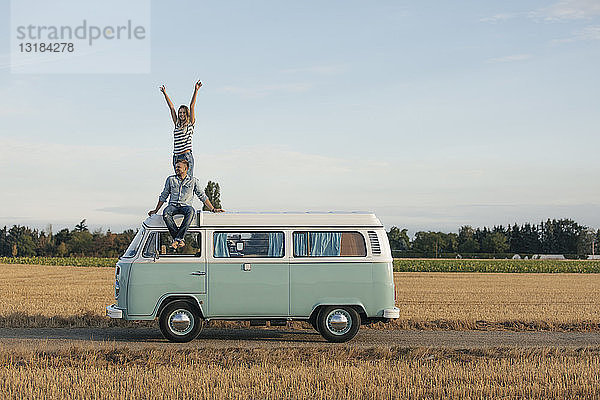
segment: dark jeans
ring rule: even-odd
[[[192,206],[180,206],[168,205],[163,212],[163,218],[165,222],[171,235],[175,241],[183,241],[186,233],[189,227],[195,211]],[[184,217],[180,227],[178,229],[172,217],[177,214],[182,214]]]
[[[190,177],[193,177],[194,161],[193,154],[192,156],[192,150],[182,154],[174,155],[173,156],[173,168],[175,168],[176,162],[180,160],[186,160],[188,161],[189,167],[187,173]]]

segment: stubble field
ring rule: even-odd
[[[9,399],[34,398],[80,399],[155,398],[175,399],[192,398],[309,398],[313,399],[464,398],[600,398],[600,347],[558,348],[554,347],[469,349],[411,348],[378,344],[372,347],[326,344],[269,348],[258,345],[251,349],[238,344],[222,348],[203,347],[200,339],[195,346],[184,347],[162,341],[131,346],[126,343],[110,342],[92,344],[84,341],[57,343],[49,341],[9,341],[0,339],[0,397]],[[372,329],[441,329],[598,331],[600,325],[599,274],[488,274],[466,273],[396,273],[397,303],[402,316],[396,323]],[[17,265],[0,265],[0,327],[8,329],[23,327],[33,329],[71,326],[75,329],[117,326],[134,327],[155,325],[111,321],[103,316],[105,306],[113,302],[113,268],[106,268]]]
[[[270,350],[260,349],[195,349],[179,350],[175,347],[150,350],[132,350],[122,347],[109,346],[99,349],[71,347],[58,351],[46,351],[43,347],[36,350],[17,350],[0,347],[0,395],[5,399],[41,398],[64,399],[190,399],[367,399],[528,398],[537,399],[594,398],[599,396],[600,349],[579,350],[553,349],[468,351],[394,348],[380,349],[353,349],[347,346],[333,346],[328,349],[303,348]]]

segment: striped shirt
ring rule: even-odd
[[[180,154],[192,149],[192,137],[194,129],[194,124],[189,124],[184,127],[176,126],[174,130],[174,154]]]

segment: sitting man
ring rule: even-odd
[[[169,204],[164,210],[163,214],[163,218],[174,240],[171,245],[174,249],[185,246],[184,238],[195,212],[194,208],[191,206],[194,194],[213,212],[224,212],[224,210],[215,208],[203,191],[197,178],[188,176],[187,173],[189,164],[187,160],[179,160],[176,164],[175,170],[176,174],[168,177],[155,209],[148,212],[149,216],[157,213],[170,195]],[[175,224],[173,217],[176,214],[183,214],[184,218],[179,229]]]

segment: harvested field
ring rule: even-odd
[[[482,273],[395,273],[397,305],[400,309],[400,318],[395,325],[408,328],[454,329],[500,329],[523,330],[600,330],[600,274],[540,274]]]
[[[391,324],[381,326],[385,329],[444,329],[473,330],[556,330],[560,331],[577,330],[600,330],[600,275],[595,274],[427,273],[395,273],[397,296],[397,305],[401,311],[401,319]],[[104,317],[104,307],[114,302],[113,293],[114,270],[110,268],[47,266],[39,265],[16,265],[0,264],[0,327],[37,327],[70,326],[88,327],[123,326],[148,326],[148,323],[137,323],[112,321]]]
[[[89,326],[94,324],[111,322],[103,318],[105,306],[114,302],[114,269],[98,267],[75,267],[11,264],[0,264],[0,326],[26,327],[55,326],[71,325],[76,326]]]
[[[0,324],[3,328],[0,343],[0,399],[64,399],[179,398],[235,399],[258,398],[362,399],[521,398],[600,398],[600,350],[597,333],[489,332],[503,329],[598,330],[598,287],[600,276],[591,274],[396,273],[397,301],[402,313],[400,321],[385,326],[386,331],[364,330],[351,342],[339,345],[327,343],[315,331],[284,328],[225,330],[209,328],[198,340],[181,345],[166,342],[154,324],[111,321],[103,316],[105,305],[113,301],[113,268],[13,265],[0,265]],[[428,332],[393,330],[422,327],[429,329],[480,329],[488,332]],[[84,329],[39,329],[65,326],[88,328]]]
[[[6,399],[38,398],[85,399],[92,394],[97,398],[153,398],[176,399],[180,398],[233,399],[262,398],[303,399],[478,398],[597,398],[600,384],[600,348],[574,350],[546,348],[526,349],[455,350],[399,347],[360,349],[338,346],[334,348],[272,349],[179,349],[175,347],[149,350],[133,350],[126,347],[110,345],[100,349],[72,346],[61,350],[40,348],[35,350],[0,347],[0,395]]]

